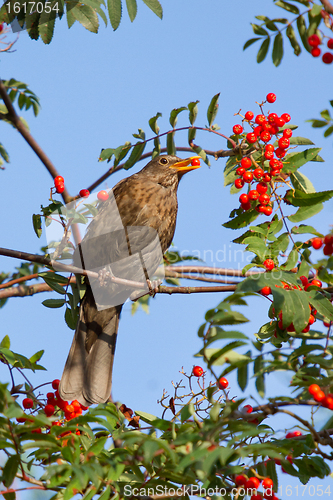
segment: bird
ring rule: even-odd
[[[196,156],[185,159],[172,155],[161,155],[155,157],[140,171],[118,182],[109,193],[109,198],[99,204],[97,213],[88,226],[85,236],[74,252],[73,264],[81,268],[100,272],[98,280],[85,277],[86,291],[80,305],[78,322],[70,350],[65,365],[58,390],[61,400],[76,400],[85,406],[107,402],[110,398],[112,381],[112,370],[120,315],[124,302],[133,294],[133,288],[108,281],[104,275],[124,278],[129,280],[148,283],[160,264],[163,255],[172,243],[175,231],[178,208],[177,193],[179,182],[185,173],[200,167],[200,157]],[[148,285],[142,294],[147,293]]]

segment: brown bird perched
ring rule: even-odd
[[[98,212],[89,225],[85,237],[75,251],[73,264],[82,268],[99,272],[99,279],[86,279],[87,288],[81,304],[78,324],[60,383],[59,390],[60,397],[65,400],[77,400],[85,406],[106,402],[110,397],[112,372],[119,318],[123,304],[135,289],[128,286],[118,284],[106,278],[110,276],[145,283],[152,277],[160,264],[163,254],[171,244],[174,235],[178,208],[177,193],[179,181],[185,173],[199,167],[198,162],[190,163],[200,157],[193,157],[183,160],[175,156],[165,155],[154,158],[140,172],[120,181],[109,193],[109,199],[100,204]]]

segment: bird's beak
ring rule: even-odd
[[[170,168],[175,168],[178,172],[183,173],[185,173],[192,170],[200,168],[201,165],[191,165],[192,160],[197,159],[201,160],[201,156],[194,156],[177,162],[171,165],[170,164]]]

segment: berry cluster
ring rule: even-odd
[[[333,410],[333,394],[330,393],[326,395],[323,390],[322,390],[318,384],[311,384],[308,389],[309,392],[313,397],[315,401],[320,403],[323,407]]]
[[[327,234],[323,239],[318,237],[312,239],[311,242],[313,248],[317,250],[321,248],[324,244],[323,252],[325,256],[329,256],[333,254],[333,235],[331,234]]]
[[[264,499],[273,500],[278,500],[276,496],[273,491],[273,481],[270,477],[266,477],[262,480],[257,477],[251,477],[249,478],[242,474],[241,475],[237,475],[234,479],[236,486],[240,488],[244,488],[244,490],[248,490],[253,491],[258,489],[261,483],[264,491],[263,496],[257,492],[251,496],[251,500],[260,500]]]
[[[217,385],[219,389],[224,390],[228,387],[229,383],[228,381],[225,377],[221,377],[217,382],[216,386]],[[192,375],[196,377],[200,377],[204,374],[204,370],[199,366],[197,365],[193,367],[192,371]]]
[[[62,194],[63,193],[65,188],[64,183],[64,178],[61,176],[56,176],[54,180],[54,184],[56,191],[58,194]]]
[[[316,34],[314,34],[309,37],[308,38],[308,44],[312,47],[311,54],[314,57],[319,57],[321,54],[321,50],[318,46],[322,44],[322,42],[321,38]],[[333,54],[330,52],[325,52],[322,56],[322,61],[326,64],[331,64],[333,61]],[[333,49],[333,38],[330,38],[327,42],[327,46],[329,49]]]
[[[234,183],[237,189],[242,189],[245,184],[252,184],[258,181],[254,189],[249,189],[247,193],[241,194],[239,198],[241,208],[246,211],[253,208],[267,216],[271,215],[273,210],[271,202],[270,188],[274,179],[280,176],[283,165],[282,158],[284,158],[290,145],[290,139],[293,131],[289,128],[280,129],[292,119],[287,112],[279,116],[275,113],[270,113],[266,116],[263,112],[261,106],[261,113],[255,116],[252,111],[246,111],[243,122],[246,121],[251,127],[253,131],[246,134],[246,141],[251,145],[257,143],[258,147],[257,150],[261,149],[262,155],[261,167],[250,155],[242,158],[239,165],[236,170],[237,177]],[[239,135],[243,133],[243,126],[238,124],[233,127],[234,134]],[[266,97],[267,103],[273,103],[276,99],[276,95],[270,92]],[[269,143],[274,135],[278,142],[277,147]]]
[[[84,406],[76,400],[74,400],[70,403],[61,399],[59,395],[58,389],[60,382],[59,378],[52,381],[52,387],[55,392],[50,392],[46,394],[47,400],[46,404],[42,404],[39,400],[37,404],[42,407],[44,412],[47,417],[50,417],[57,413],[61,419],[61,412],[63,412],[66,421],[72,420],[72,419],[81,415],[83,410],[84,411],[89,408]],[[22,405],[25,410],[33,409],[34,405],[33,399],[29,397],[22,400]],[[23,423],[29,420],[28,416],[26,417],[17,417],[17,423]],[[62,426],[62,421],[54,421],[51,426]],[[31,432],[40,433],[43,431],[39,428]]]

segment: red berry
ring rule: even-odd
[[[273,93],[269,93],[268,95],[267,93],[266,99],[268,103],[274,103],[276,100],[276,95]]]
[[[317,47],[321,42],[321,40],[318,35],[314,34],[309,37],[308,38],[308,44],[313,47]]]
[[[270,173],[272,177],[274,177],[280,174],[280,170],[278,169],[272,169]]]
[[[311,314],[310,314],[308,322],[310,326],[311,325],[316,321],[315,317]]]
[[[261,141],[262,140],[264,142],[269,142],[271,140],[271,136],[269,132],[265,131],[260,134]]]
[[[57,176],[56,178],[55,176],[54,183],[55,187],[57,187],[57,185],[62,183],[63,185],[64,183],[64,178],[61,176]]]
[[[285,124],[285,122],[282,117],[279,117],[275,118],[275,124],[279,127],[283,127]]]
[[[52,388],[55,390],[57,390],[59,386],[60,382],[60,380],[58,379],[54,379],[52,382]]]
[[[253,409],[251,405],[245,405],[244,408],[245,409],[247,414],[248,414],[252,413]]]
[[[291,129],[284,129],[283,131],[283,135],[284,137],[289,139],[292,135],[293,134]]]
[[[241,189],[244,185],[244,180],[239,178],[237,179],[236,179],[234,183],[236,188],[239,189]]]
[[[63,193],[65,188],[64,183],[58,183],[56,187],[56,191],[58,194],[62,194]]]
[[[330,394],[326,395],[328,396],[323,397],[325,398],[321,401],[321,403],[323,406],[332,410],[333,408],[333,396]]]
[[[83,411],[85,411],[89,409],[89,407],[83,406],[80,402],[80,406]]]
[[[261,494],[257,493],[258,494],[253,494],[250,498],[250,500],[262,500],[262,498]]]
[[[22,404],[24,409],[29,409],[33,407],[33,400],[30,398],[24,398]]]
[[[258,488],[260,484],[260,480],[256,477],[252,477],[247,480],[245,485],[245,489],[258,489]]]
[[[327,46],[329,49],[333,49],[333,40],[332,38],[327,41]]]
[[[198,366],[194,366],[192,372],[192,374],[196,377],[201,377],[203,375],[204,371],[202,368],[203,367]]]
[[[79,193],[80,197],[85,198],[89,197],[90,193],[88,189],[81,189]]]
[[[274,124],[275,124],[275,119],[279,117],[278,116],[276,113],[271,113],[268,115],[268,119],[269,123]]]
[[[217,384],[220,389],[226,389],[228,386],[229,385],[228,381],[225,377],[221,377],[218,381],[218,383]]]
[[[73,413],[74,413],[74,406],[70,404],[69,404],[65,406],[65,412],[70,413],[68,414]]]
[[[286,123],[290,122],[291,118],[291,116],[287,113],[283,113],[281,116],[281,117],[285,122]]]
[[[256,209],[259,213],[264,213],[265,211],[265,207],[267,206],[260,204],[255,207]]]
[[[246,136],[246,140],[251,144],[256,142],[257,141],[257,137],[255,133],[251,132],[253,133],[248,133]]]
[[[329,234],[325,236],[324,239],[324,244],[332,245],[333,243],[333,235]]]
[[[264,115],[262,114],[258,114],[260,115],[257,115],[255,119],[255,123],[257,123],[259,125],[263,125],[266,121],[266,119]]]
[[[243,486],[246,482],[247,480],[245,476],[243,475],[237,475],[235,478],[235,484],[238,486]]]
[[[240,195],[239,199],[240,203],[244,204],[248,203],[249,199],[249,196],[246,194],[244,193]]]
[[[267,192],[268,188],[267,184],[263,182],[261,182],[257,184],[256,189],[260,194],[263,194]]]
[[[270,295],[272,292],[271,293],[271,288],[268,286],[263,287],[260,291],[261,295],[266,296]]]
[[[269,216],[271,215],[273,210],[272,206],[269,205],[265,205],[263,211],[264,215]]]
[[[270,271],[271,270],[275,267],[274,261],[271,259],[266,259],[263,264],[266,269]]]
[[[275,151],[275,155],[279,158],[283,158],[286,154],[286,150],[281,148],[277,148]]]
[[[55,409],[53,405],[51,404],[47,404],[44,409],[45,414],[49,417],[53,415],[55,411]]]
[[[234,124],[233,130],[234,134],[237,134],[238,135],[242,133],[243,131],[243,127],[239,124],[235,125]]]
[[[265,150],[267,151],[274,152],[274,148],[275,149],[273,144],[269,144],[265,145]]]
[[[263,205],[267,205],[268,204],[270,200],[270,196],[266,194],[261,194],[259,197],[259,203]]]
[[[319,57],[321,53],[321,51],[319,47],[314,47],[311,51],[311,55],[314,57]]]
[[[323,249],[323,252],[325,256],[328,256],[333,254],[333,246],[331,245],[325,245]]]
[[[260,195],[258,191],[256,190],[250,190],[248,194],[248,198],[253,201],[253,200],[257,200],[258,199]]]
[[[270,478],[265,478],[262,483],[262,485],[264,489],[268,489],[273,487],[273,480]]]
[[[254,177],[259,180],[264,174],[264,170],[260,167],[257,167],[253,172]]]
[[[313,279],[310,283],[310,285],[315,286],[320,288],[322,287],[322,283],[321,281],[317,279]]]
[[[325,398],[325,394],[321,389],[312,394],[315,401],[317,402],[321,402]]]
[[[246,203],[241,203],[241,208],[245,211],[247,211],[251,209],[251,203],[250,201]]]
[[[4,23],[1,23],[0,26],[0,33],[3,31],[4,27]]]
[[[254,115],[252,111],[247,111],[245,114],[245,119],[249,121],[251,121],[253,119]]]
[[[321,238],[317,237],[312,239],[312,247],[317,250],[321,248],[323,245],[323,240]]]
[[[246,169],[242,167],[238,167],[236,170],[236,174],[242,176],[244,174],[245,170]]]
[[[308,284],[308,278],[304,276],[302,276],[299,278],[302,283],[303,286],[307,284]]]
[[[200,166],[200,159],[196,158],[194,158],[191,162],[191,166]]]
[[[98,200],[102,201],[106,201],[109,197],[109,196],[107,192],[108,191],[103,190],[101,191],[97,194],[97,196]]]
[[[263,131],[263,127],[260,125],[259,125],[253,129],[253,133],[256,135],[257,139]]]
[[[324,53],[322,57],[322,61],[326,64],[331,64],[333,61],[333,54],[328,52],[327,52],[325,53]]]
[[[251,159],[248,157],[243,157],[240,162],[242,167],[246,169],[250,167],[251,167],[252,163]]]
[[[302,432],[300,431],[294,431],[294,437],[297,437],[302,435]]]
[[[281,149],[285,149],[289,147],[290,143],[289,139],[287,137],[283,137],[279,139],[278,144]]]
[[[243,174],[243,178],[242,176],[244,182],[249,183],[253,180],[253,173],[249,171],[247,171]]]

